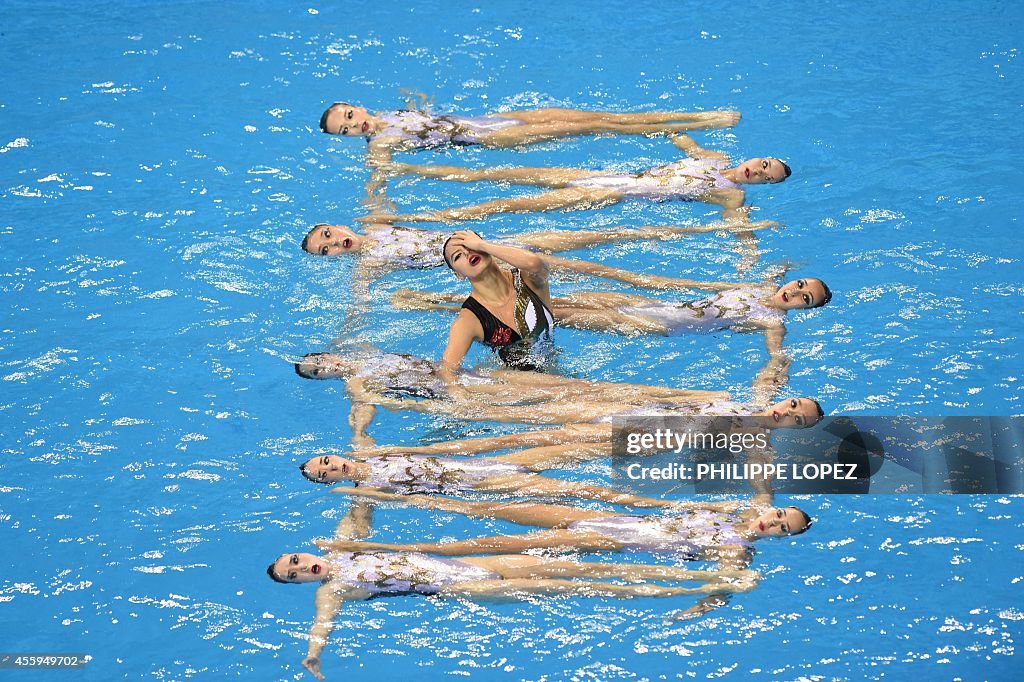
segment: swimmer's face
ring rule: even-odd
[[[779,183],[786,179],[786,167],[780,160],[770,157],[749,159],[737,167],[740,184],[762,184]]]
[[[756,537],[778,537],[798,534],[804,531],[808,526],[807,520],[802,511],[795,507],[786,507],[766,511],[751,522],[751,527]]]
[[[373,117],[365,108],[344,104],[337,104],[329,111],[324,122],[324,133],[348,136],[366,136],[373,130]]]
[[[491,257],[487,254],[470,250],[459,244],[450,243],[445,249],[444,255],[452,270],[457,274],[463,277],[470,277],[482,271],[491,261]]]
[[[825,288],[821,280],[813,278],[804,278],[787,282],[771,297],[770,301],[773,307],[783,310],[804,309],[819,307],[825,303]]]
[[[303,243],[303,247],[308,253],[325,256],[336,256],[359,251],[364,242],[363,237],[344,226],[322,224],[314,227],[307,235]]]
[[[776,428],[805,428],[815,425],[821,418],[818,411],[818,404],[810,398],[800,397],[802,398],[792,398],[781,401],[770,407],[764,415],[770,418],[769,424]]]
[[[351,375],[353,368],[352,363],[338,355],[330,353],[313,353],[305,356],[295,365],[296,373],[305,378],[314,379],[344,379]]]
[[[280,580],[292,583],[299,583],[322,582],[328,579],[328,564],[319,556],[307,553],[294,553],[281,555],[273,564],[273,571]]]
[[[352,462],[345,458],[332,455],[313,457],[301,466],[302,473],[310,481],[327,484],[351,480]]]

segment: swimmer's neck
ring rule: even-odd
[[[350,459],[348,461],[350,468],[350,472],[348,479],[354,482],[359,483],[364,482],[368,479],[371,472],[371,465],[366,462]]]
[[[470,280],[473,288],[473,296],[482,304],[486,306],[490,305],[499,307],[507,303],[514,290],[511,279],[511,274],[502,269],[492,262],[492,265]]]
[[[367,139],[371,139],[379,134],[386,126],[385,122],[376,114],[368,114],[368,116],[370,127],[366,135]]]
[[[739,167],[731,167],[720,171],[720,175],[727,180],[739,185],[748,184],[747,180],[741,173]]]

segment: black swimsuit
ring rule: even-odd
[[[484,334],[484,343],[494,349],[505,364],[515,369],[538,370],[537,357],[531,351],[537,342],[546,341],[550,346],[551,330],[554,325],[554,319],[549,309],[539,297],[523,282],[519,269],[513,269],[513,286],[516,294],[515,318],[517,329],[513,329],[500,320],[489,310],[471,295],[463,304],[462,308],[470,310],[480,321]]]

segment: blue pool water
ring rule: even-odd
[[[362,216],[363,144],[320,135],[315,124],[325,104],[341,98],[379,110],[400,107],[411,90],[431,96],[436,110],[474,113],[544,105],[613,111],[737,108],[741,125],[697,137],[735,157],[779,155],[795,168],[789,182],[750,190],[757,216],[786,226],[762,236],[761,275],[783,261],[800,274],[821,274],[837,294],[830,307],[793,316],[785,344],[794,358],[789,391],[819,397],[829,413],[885,415],[1014,414],[1022,412],[1022,255],[1016,170],[1022,157],[1020,7],[1017,3],[856,3],[728,5],[646,2],[529,4],[439,2],[328,6],[287,3],[7,3],[0,6],[0,262],[3,320],[0,330],[0,540],[0,631],[5,651],[84,652],[94,658],[82,672],[19,673],[23,679],[300,679],[313,589],[273,585],[262,571],[271,558],[331,532],[345,504],[299,478],[295,465],[313,454],[348,447],[342,385],[299,380],[287,360],[333,344],[346,317],[349,264],[307,257],[296,246],[310,224]],[[346,606],[322,662],[328,678],[560,680],[765,679],[1017,679],[1024,615],[1020,497],[813,497],[799,502],[819,520],[807,537],[769,543],[757,556],[762,586],[700,621],[668,622],[685,603],[648,600],[557,599],[482,605],[409,598]],[[563,371],[592,378],[731,390],[742,398],[764,355],[757,335],[638,340],[563,330]],[[573,139],[511,151],[467,149],[420,154],[416,160],[474,165],[520,164],[640,170],[679,156],[664,139]],[[377,286],[377,303],[344,332],[396,351],[437,357],[448,319],[423,313],[395,313],[384,304],[394,288],[457,288],[445,272],[395,273]],[[594,250],[586,257],[647,272],[731,279],[738,256],[721,235]],[[715,215],[705,206],[624,204],[600,211],[494,218],[479,227],[490,235],[542,229],[707,222]],[[375,518],[374,539],[449,538],[516,530],[514,526],[386,507]],[[389,195],[403,211],[445,207],[530,189],[404,180]],[[386,412],[371,430],[381,444],[417,443],[497,429]]]

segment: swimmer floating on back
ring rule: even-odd
[[[714,571],[693,571],[667,566],[572,561],[525,555],[482,556],[446,559],[413,552],[369,551],[331,551],[321,555],[297,552],[282,555],[266,568],[268,575],[278,583],[319,583],[315,598],[316,614],[309,634],[307,655],[302,664],[318,679],[323,679],[320,658],[334,627],[334,623],[344,603],[383,597],[418,595],[459,598],[480,601],[547,595],[626,598],[663,598],[694,594],[723,600],[731,593],[749,591],[757,585],[758,573],[743,568]],[[334,537],[364,537],[369,532],[368,519],[354,532],[343,530],[347,516]],[[653,581],[698,584],[692,587],[656,585]],[[349,514],[369,515],[354,505]],[[608,582],[602,579],[639,583],[626,585]],[[695,613],[701,603],[687,611]]]
[[[445,266],[441,246],[453,235],[452,231],[429,230],[383,223],[367,224],[362,234],[342,225],[320,224],[311,229],[302,242],[302,248],[310,254],[329,256],[355,256],[358,260],[352,284],[353,290],[364,292],[371,283],[391,272],[404,269],[428,269]],[[725,223],[691,226],[645,226],[631,229],[620,228],[604,231],[550,231],[519,235],[509,240],[499,239],[498,243],[536,250],[546,254],[620,242],[672,239],[683,235],[727,231],[743,234],[778,225],[770,220],[751,223]],[[543,255],[544,260],[554,269],[582,272],[648,288],[675,288],[676,284],[670,279],[635,273],[590,262]]]
[[[538,472],[558,468],[567,468],[584,461],[609,456],[610,439],[605,438],[605,442],[579,443],[566,447],[527,449],[511,454],[488,457],[446,457],[434,455],[399,454],[366,456],[363,452],[354,452],[348,456],[322,455],[311,458],[300,466],[301,473],[310,481],[327,484],[349,482],[399,494],[437,493],[451,495],[470,491],[535,496],[575,497],[644,508],[682,508],[683,503],[633,495],[605,487],[541,476]]]
[[[678,410],[685,414],[692,414],[715,401],[729,398],[726,392],[677,389],[574,379],[551,374],[529,374],[513,370],[496,370],[485,373],[460,373],[454,382],[440,373],[433,363],[413,356],[387,353],[374,349],[356,349],[339,354],[311,353],[294,365],[297,374],[310,379],[343,379],[352,405],[350,420],[353,430],[353,443],[364,446],[370,440],[365,431],[374,416],[376,406],[437,414],[457,418],[514,423],[563,424],[587,422],[643,407]]]
[[[369,161],[372,166],[389,162],[392,152],[449,146],[477,144],[490,147],[505,148],[574,136],[606,133],[656,135],[734,126],[740,119],[740,113],[733,111],[625,113],[591,112],[560,108],[545,108],[497,113],[485,116],[469,117],[450,115],[433,115],[418,111],[396,111],[371,114],[364,108],[338,101],[325,110],[320,120],[320,130],[328,134],[365,137],[369,144]]]
[[[389,168],[393,174],[411,174],[460,182],[493,181],[553,188],[549,191],[535,195],[495,200],[464,207],[406,215],[376,214],[359,219],[368,222],[394,221],[413,222],[438,221],[443,222],[475,220],[499,213],[514,213],[559,210],[591,209],[615,204],[631,198],[653,201],[696,201],[720,205],[726,218],[744,218],[745,185],[776,183],[784,181],[791,173],[789,166],[780,160],[770,157],[750,159],[736,166],[731,166],[724,154],[702,148],[685,134],[673,137],[674,142],[689,158],[636,173],[626,173],[563,168],[521,167],[483,169],[477,170],[458,166],[394,164]]]

